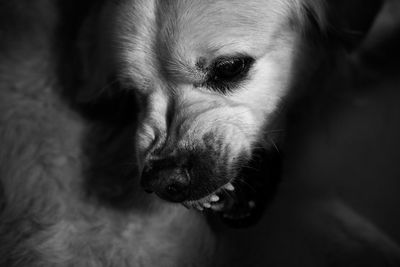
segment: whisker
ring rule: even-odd
[[[277,145],[273,140],[273,139],[268,136],[267,137],[270,143],[272,143],[273,146],[278,153],[279,154],[281,154],[279,149]]]
[[[241,179],[237,179],[236,181],[241,183],[245,186],[246,186],[251,190],[254,192],[257,192],[257,190],[251,185],[247,182],[246,183],[245,179],[239,178]]]
[[[231,199],[233,202],[235,200],[233,195],[232,192],[229,191],[224,188],[223,187],[221,191],[225,194],[223,195],[225,195]]]

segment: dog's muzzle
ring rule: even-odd
[[[246,161],[249,167],[233,168],[228,163],[229,153],[220,153],[224,150],[198,148],[193,150],[177,151],[173,153],[161,153],[153,156],[147,161],[141,176],[141,186],[149,193],[154,193],[163,199],[170,202],[181,203],[188,208],[220,214],[224,222],[235,227],[245,227],[257,222],[262,215],[269,198],[274,195],[277,179],[279,175],[279,156],[275,153],[259,153],[251,160]]]

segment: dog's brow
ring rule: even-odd
[[[178,61],[170,62],[166,66],[165,73],[168,77],[167,78],[177,83],[181,83],[196,84],[201,83],[205,80],[206,74],[205,70],[202,68],[196,63],[196,65],[194,66],[181,60]]]

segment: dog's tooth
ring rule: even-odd
[[[203,211],[204,209],[201,203],[198,202],[193,204],[194,208],[195,208],[200,211]]]
[[[256,205],[254,201],[249,201],[248,204],[250,208],[254,208]]]
[[[210,202],[218,202],[220,198],[216,195],[212,195],[214,196],[211,196],[210,200],[212,201]]]
[[[215,204],[211,206],[211,209],[214,211],[221,211],[224,207],[224,205],[222,204]]]
[[[211,208],[211,204],[206,202],[207,203],[203,203],[203,206],[206,208]]]
[[[234,191],[235,190],[234,186],[230,183],[229,183],[225,185],[224,188],[229,191]]]

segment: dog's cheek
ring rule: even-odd
[[[258,59],[251,72],[248,80],[229,98],[240,105],[248,107],[252,114],[247,113],[242,121],[249,122],[249,116],[252,116],[251,120],[255,128],[262,127],[269,123],[270,115],[274,113],[288,93],[291,88],[292,82],[294,65],[297,55],[294,47],[299,40],[297,36],[291,36],[288,42],[286,39],[278,42],[271,51]]]
[[[245,156],[250,158],[251,152],[251,148],[254,141],[251,133],[243,133],[243,130],[240,131],[236,129],[226,129],[226,135],[224,138],[225,147],[224,151],[226,155],[227,162],[225,162],[233,168],[237,161]]]
[[[212,110],[208,112],[214,114],[214,118],[210,119],[210,117],[206,112],[200,117],[204,117],[204,123],[198,123],[198,125],[207,125],[208,131],[204,134],[202,138],[207,147],[207,142],[210,143],[210,138],[204,138],[211,134],[214,135],[213,144],[218,146],[214,148],[222,153],[229,153],[232,159],[238,155],[250,154],[252,145],[256,140],[259,134],[261,126],[257,121],[256,117],[250,109],[250,108],[243,106],[236,106],[234,107],[224,107]],[[199,122],[201,122],[200,118]]]

